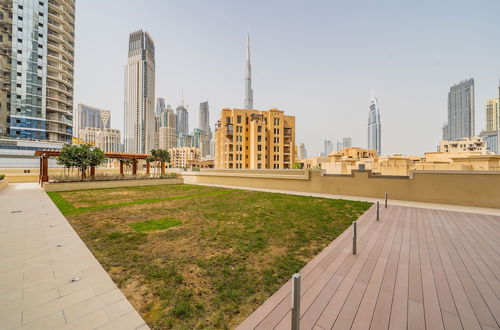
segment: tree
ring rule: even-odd
[[[147,157],[146,161],[150,160],[151,161],[155,162],[155,176],[157,176],[157,172],[161,165],[161,162],[169,162],[170,160],[170,156],[167,150],[159,149],[152,149],[150,153],[152,153]]]
[[[75,167],[79,169],[81,173],[81,180],[83,181],[85,178],[87,169],[92,166],[98,166],[105,162],[106,158],[104,153],[99,148],[91,147],[88,145],[73,145],[67,144],[62,147],[60,155],[57,158],[57,163],[64,166],[66,168],[71,168]]]
[[[295,162],[292,166],[293,169],[301,169],[303,168],[301,163],[299,162]]]

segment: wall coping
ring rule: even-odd
[[[249,173],[242,173],[234,172],[222,173],[218,172],[212,173],[208,173],[200,171],[201,172],[181,172],[181,176],[204,176],[227,177],[242,177],[257,178],[280,179],[303,180],[309,180],[310,174],[309,176],[309,171],[305,170],[304,174],[290,175],[271,174],[267,173],[263,174]],[[254,171],[256,170],[251,170]]]

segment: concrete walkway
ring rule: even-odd
[[[375,203],[379,200],[381,207],[383,206],[384,200],[375,198],[359,196],[338,195],[308,192],[286,190],[270,189],[250,187],[240,186],[221,185],[197,183],[185,179],[184,183],[188,184],[208,186],[225,188],[257,191],[277,193],[325,198],[359,201],[365,201]],[[500,216],[500,209],[494,208],[488,208],[456,205],[432,203],[398,200],[392,200],[389,195],[388,205],[404,206],[411,207],[461,212],[482,214],[491,215],[496,215]]]
[[[121,292],[44,191],[33,183],[11,184],[0,192],[0,329],[150,329]]]

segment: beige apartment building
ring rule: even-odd
[[[170,156],[170,163],[171,167],[176,168],[183,168],[187,167],[194,162],[201,158],[200,153],[200,149],[193,147],[182,147],[178,148],[174,148],[168,149]]]
[[[491,131],[496,130],[499,126],[498,119],[499,121],[500,116],[499,111],[500,113],[500,99],[498,98],[491,98],[493,99],[488,99],[486,104],[485,119],[485,125],[486,131]]]
[[[295,117],[285,115],[283,110],[271,109],[266,111],[234,109],[224,108],[221,113],[215,132],[215,168],[255,169],[284,169],[291,168],[295,160]]]
[[[485,142],[482,137],[473,137],[469,138],[460,139],[455,141],[440,141],[439,152],[452,153],[475,152],[479,152],[482,154],[486,154],[487,150]]]
[[[102,128],[87,127],[79,131],[80,138],[86,143],[93,145],[97,147],[106,153],[117,153],[121,152],[121,137],[120,130],[108,128]]]

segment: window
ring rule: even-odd
[[[259,135],[258,137],[257,135],[257,141],[260,142],[261,142],[262,138],[263,137]]]
[[[257,132],[259,132],[259,134],[262,130],[262,126],[258,126],[257,128]]]
[[[21,32],[24,30],[20,27],[18,27],[18,31]]]
[[[18,50],[17,52],[18,54],[22,54],[22,50]]]
[[[18,5],[18,8],[22,10],[23,8],[23,6],[22,5]]]
[[[260,151],[262,150],[262,146],[260,144],[257,146],[257,150]]]
[[[18,16],[18,20],[22,21],[24,19],[20,16]]]
[[[237,117],[237,123],[241,123],[241,120],[242,118],[239,114]]]

